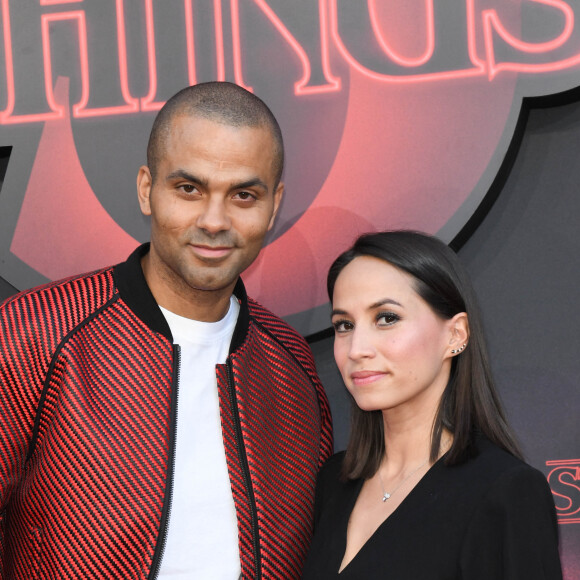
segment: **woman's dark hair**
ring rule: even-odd
[[[350,249],[340,255],[331,266],[327,280],[328,296],[332,302],[335,283],[342,269],[357,257],[368,256],[380,259],[413,276],[417,293],[441,319],[449,319],[461,312],[467,313],[469,326],[469,340],[467,348],[452,360],[449,380],[440,402],[433,426],[430,456],[431,461],[435,461],[439,453],[443,428],[449,429],[455,438],[445,460],[446,465],[456,465],[473,455],[474,436],[480,433],[513,455],[521,457],[519,447],[508,425],[493,383],[477,300],[469,277],[453,251],[437,238],[418,232],[402,230],[361,235]],[[375,474],[385,453],[384,428],[381,411],[363,411],[352,401],[352,418],[351,433],[343,465],[342,476],[347,479],[368,478]]]

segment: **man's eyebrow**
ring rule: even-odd
[[[204,186],[208,186],[208,180],[196,176],[182,169],[177,169],[166,176],[166,181],[169,181],[177,179],[184,179],[191,182]]]
[[[246,181],[238,183],[231,183],[231,189],[242,189],[254,187],[258,187],[264,189],[267,193],[269,190],[268,185],[263,181],[258,177],[251,179]]]
[[[204,187],[209,187],[209,180],[207,179],[196,176],[183,169],[177,169],[167,175],[166,180],[171,181],[177,179],[184,179],[193,183],[198,184]],[[262,189],[267,193],[269,190],[268,186],[264,181],[257,177],[241,182],[234,182],[230,184],[230,189],[243,189],[255,187],[258,187]]]

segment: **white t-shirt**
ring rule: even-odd
[[[215,365],[226,361],[239,310],[238,301],[232,296],[228,312],[222,320],[213,323],[201,322],[179,316],[165,309],[161,309],[170,327],[175,343],[180,345],[180,359],[178,380],[177,421],[173,490],[166,541],[158,580],[191,579],[233,580],[239,578],[241,570],[239,554],[237,522],[225,455],[220,418]]]

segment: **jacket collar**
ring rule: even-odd
[[[126,261],[115,266],[113,270],[113,277],[120,296],[137,317],[142,321],[152,330],[165,336],[169,341],[173,342],[172,336],[169,327],[148,286],[141,265],[141,259],[148,253],[150,246],[148,242],[135,249]],[[245,339],[249,325],[249,311],[247,294],[242,281],[239,277],[233,292],[240,304],[240,311],[230,347],[230,355],[242,344]]]

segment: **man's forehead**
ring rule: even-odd
[[[273,135],[271,129],[267,123],[252,123],[245,120],[235,120],[229,116],[218,112],[208,112],[201,110],[194,109],[192,110],[184,108],[175,112],[170,119],[169,128],[179,127],[184,125],[198,122],[201,124],[205,123],[233,129],[249,129],[261,131],[265,131]]]
[[[249,165],[255,164],[259,158],[264,161],[269,161],[268,174],[271,170],[274,182],[278,183],[281,164],[281,154],[276,136],[268,123],[255,124],[240,122],[235,122],[224,116],[183,108],[174,112],[166,122],[157,144],[156,163],[166,165],[167,161],[172,167],[180,156],[196,151],[200,153],[206,148],[212,156],[223,148],[224,158],[220,163],[219,169],[225,169],[233,163],[228,157],[228,143],[232,143],[232,151],[237,151],[242,160],[244,156],[238,152],[245,151]]]
[[[267,138],[268,147],[275,148],[276,144],[275,138],[271,130],[267,125],[263,124],[256,125],[233,123],[226,119],[215,116],[208,116],[200,114],[188,113],[173,116],[163,136],[163,144],[165,149],[168,143],[175,140],[172,145],[179,145],[179,140],[185,136],[203,136],[203,130],[224,129],[220,133],[223,140],[227,139],[229,131],[231,131],[232,140],[237,132],[245,132],[260,139]]]

